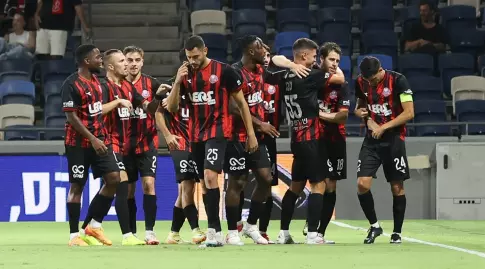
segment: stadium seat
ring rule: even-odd
[[[320,32],[333,31],[337,31],[343,33],[350,33],[352,25],[351,24],[351,17],[350,10],[345,8],[325,8],[318,10],[318,15],[317,17],[318,21],[317,27]]]
[[[407,34],[410,31],[413,24],[420,21],[420,14],[419,7],[417,6],[408,6],[410,7],[405,7],[402,12],[401,22],[402,32],[403,34]]]
[[[356,116],[355,116],[353,112],[350,112],[347,120],[346,125],[359,125],[359,127],[354,127],[346,126],[346,132],[347,136],[358,137],[358,136],[362,136],[364,135],[366,130],[364,124],[363,124],[361,119]]]
[[[368,54],[381,54],[391,56],[393,60],[393,63],[395,63],[397,59],[398,39],[396,33],[393,31],[369,31],[362,34],[363,52],[361,49],[361,53]]]
[[[65,117],[65,114],[62,109],[62,97],[59,95],[54,95],[56,96],[51,96],[51,98],[49,98],[49,102],[45,104],[44,111],[44,120],[46,121],[50,118],[61,117]]]
[[[362,32],[373,31],[394,31],[394,21],[393,10],[392,6],[369,6],[362,9],[360,17],[361,23],[361,28],[360,26]]]
[[[245,33],[243,34],[253,33],[257,35],[261,33],[266,33],[266,11],[262,10],[248,9],[239,9],[241,10],[234,11],[232,15],[232,28],[234,33],[238,34]]]
[[[383,0],[361,0],[361,6],[364,7],[377,7],[375,6],[382,7],[393,7],[393,1]]]
[[[61,95],[61,89],[63,82],[62,80],[48,80],[43,86],[43,92],[45,103],[51,96],[56,95]]]
[[[190,0],[190,4],[189,8],[193,11],[206,10],[220,10],[222,6],[221,1],[222,0]]]
[[[309,0],[276,0],[276,8],[279,9],[296,8],[300,8],[309,9]]]
[[[409,6],[419,6],[419,5],[422,0],[405,0],[406,5]],[[430,3],[434,3],[436,7],[438,4],[439,0],[428,0]]]
[[[455,114],[456,109],[455,104],[457,101],[468,100],[485,100],[485,78],[478,76],[458,76],[451,79],[451,92],[453,104],[453,114]]]
[[[326,42],[335,42],[341,47],[343,56],[344,55],[351,56],[352,54],[352,42],[351,38],[350,29],[346,32],[337,31],[337,29],[334,29],[333,26],[338,26],[335,28],[339,28],[341,27],[337,24],[327,24],[326,27],[326,31],[317,33],[317,39],[319,44],[322,44]]]
[[[414,101],[414,123],[426,123],[430,125],[424,126],[415,126],[415,134],[418,136],[448,136],[451,134],[451,130],[449,126],[441,125],[432,125],[432,123],[442,123],[447,121],[446,114],[446,105],[445,101],[439,100],[423,100],[419,101]]]
[[[352,78],[352,65],[350,56],[344,56],[342,55],[340,59],[340,63],[339,66],[340,68],[343,72],[347,81],[350,81]]]
[[[35,98],[35,86],[32,82],[24,81],[7,81],[0,84],[0,104],[26,104],[33,105]]]
[[[35,117],[34,112],[34,108],[32,105],[20,104],[10,104],[6,105],[0,105],[0,128],[2,128],[13,125],[33,125]]]
[[[364,58],[364,57],[369,56],[371,56],[377,58],[380,62],[382,67],[387,70],[393,70],[393,61],[391,57],[392,56],[377,54],[369,54],[367,55],[359,55],[357,59],[357,67],[359,71],[359,75],[360,74],[360,70],[359,68],[360,64]]]
[[[215,60],[223,62],[227,62],[227,40],[225,35],[205,33],[200,35],[203,39],[208,49],[208,57]]]
[[[398,61],[399,65],[399,71],[403,74],[408,78],[415,76],[432,76],[434,72],[434,61],[432,55],[424,54],[413,53],[409,54],[405,54],[400,56]]]
[[[460,5],[471,6],[475,8],[477,17],[479,16],[480,12],[480,0],[448,0],[448,6],[456,5]]]
[[[64,80],[76,70],[76,66],[73,60],[68,60],[62,59],[64,60],[56,60],[42,61],[40,64],[41,76],[41,80],[42,84],[43,84],[50,80]]]
[[[450,34],[469,29],[475,29],[477,23],[476,14],[476,10],[473,6],[456,5],[451,6],[447,6],[440,9],[441,19],[442,17],[442,25],[446,30],[448,34]]]
[[[469,54],[455,53],[450,54],[444,54],[439,56],[439,69],[441,73],[442,82],[443,88],[443,92],[449,97],[451,97],[451,80],[453,77],[465,75],[473,75],[474,71],[475,61],[473,57]]]
[[[191,27],[193,31],[193,34],[198,35],[204,33],[211,33],[226,34],[226,14],[224,11],[216,10],[201,10],[197,11],[191,12],[190,16],[191,22]]]
[[[238,0],[232,0],[232,8],[233,10],[246,9],[257,9],[265,11],[265,2],[263,1],[258,1]]]
[[[298,8],[289,8],[287,9],[281,9],[277,10],[277,28],[279,32],[301,32],[310,33],[310,13],[308,8],[304,9]]]
[[[39,140],[39,132],[32,129],[33,125],[12,125],[5,128],[7,129],[4,133],[4,140],[8,141],[21,140]],[[7,130],[9,129],[17,129],[15,130]]]
[[[461,122],[484,122],[485,116],[485,101],[481,100],[464,100],[462,101],[457,101],[455,105],[456,107],[456,112],[457,120]],[[466,133],[469,135],[481,135],[485,134],[485,125],[477,124],[471,124],[467,126],[461,126],[462,133]]]
[[[335,7],[339,7],[346,8],[350,9],[353,3],[353,0],[316,0],[316,4],[317,3],[319,8]]]
[[[430,76],[422,76],[418,77],[412,77],[408,78],[408,82],[413,92],[413,98],[415,101],[422,100],[442,100],[443,98],[442,83],[441,79],[436,77]]]
[[[274,43],[275,51],[276,49],[277,54],[283,55],[290,59],[293,59],[292,47],[294,42],[298,39],[301,38],[309,38],[309,34],[305,32],[281,32],[276,35]]]
[[[51,117],[51,118],[45,120],[45,126],[48,128],[64,128],[66,122],[66,118],[64,117]],[[56,130],[52,131],[46,131],[44,135],[45,140],[63,140],[65,135],[65,131],[63,130]]]
[[[3,82],[13,80],[19,80],[30,81],[31,74],[32,68],[32,61],[23,59],[16,60],[4,60],[0,61],[0,83]]]
[[[482,51],[485,44],[485,40],[484,36],[483,31],[479,31],[475,29],[468,30],[464,29],[466,30],[451,33],[450,40],[450,48],[453,53],[467,53],[475,57]]]

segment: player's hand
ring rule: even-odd
[[[258,143],[256,138],[254,134],[253,135],[249,135],[246,142],[246,151],[250,153],[254,153],[258,148]]]
[[[129,100],[123,99],[118,99],[119,101],[119,106],[122,107],[128,108],[131,111],[133,109],[133,105],[132,104]]]
[[[161,84],[158,88],[156,94],[157,95],[162,95],[164,93],[169,92],[172,88],[172,86],[167,84]]]
[[[169,149],[170,150],[176,150],[180,148],[178,140],[182,137],[171,134],[167,136],[165,136],[165,138],[166,142]]]
[[[272,137],[272,138],[276,138],[280,136],[280,134],[276,128],[269,123],[265,122],[262,122],[259,128],[259,131]]]
[[[376,127],[378,128],[373,129],[372,136],[375,139],[380,139],[386,130],[386,128],[382,125],[380,126]]]
[[[366,123],[367,123],[367,128],[372,131],[378,129],[380,127],[375,121],[370,118],[369,118]]]
[[[167,98],[164,98],[162,101],[162,105],[163,109],[167,110],[168,105]]]
[[[185,77],[188,75],[188,67],[189,63],[185,61],[179,68],[177,72],[176,79],[175,78],[175,83],[180,83],[183,79]]]
[[[291,67],[291,71],[295,74],[300,78],[303,78],[308,76],[311,69],[308,68],[300,64],[294,64],[292,68]]]
[[[98,155],[102,156],[107,154],[108,153],[108,149],[104,142],[97,138],[95,138],[90,141],[92,146]]]
[[[368,116],[368,113],[367,108],[360,108],[355,111],[355,115],[360,118],[364,118]]]

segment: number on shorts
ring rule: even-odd
[[[292,120],[295,119],[300,119],[302,116],[302,111],[300,106],[296,101],[297,97],[298,98],[297,94],[293,94],[291,95],[285,95],[285,102],[288,112],[289,116]]]
[[[208,149],[208,153],[206,159],[209,161],[216,161],[218,158],[218,149]]]
[[[157,159],[156,156],[152,156],[152,169],[156,169],[156,163]]]
[[[394,159],[395,165],[396,170],[401,172],[404,173],[405,173],[406,164],[405,161],[404,156],[399,157],[401,158],[396,158]]]
[[[337,162],[337,170],[339,171],[343,170],[344,166],[344,159],[338,159]]]

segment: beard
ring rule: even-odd
[[[89,71],[93,74],[97,74],[97,75],[101,74],[101,68],[88,68]]]

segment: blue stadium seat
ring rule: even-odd
[[[376,58],[380,61],[382,67],[387,70],[393,70],[393,61],[391,56],[379,54],[369,54],[365,55],[359,55],[357,59],[357,67],[359,71],[359,75],[360,74],[360,70],[359,68],[360,64],[364,58],[364,57],[368,56],[372,56]]]
[[[363,51],[360,53],[369,54],[381,54],[388,55],[392,57],[394,64],[397,60],[398,40],[396,33],[393,31],[369,31],[362,34]]]
[[[399,57],[399,71],[403,74],[408,78],[415,76],[432,76],[434,72],[434,61],[432,56],[427,54],[412,53],[410,54],[404,54]]]
[[[422,1],[420,0],[405,0],[405,4],[408,6],[419,6],[420,2]],[[436,5],[437,5],[439,0],[428,0],[428,2],[433,3]]]
[[[350,9],[353,3],[353,0],[316,0],[317,4],[318,4],[319,8],[336,7],[341,7]]]
[[[286,56],[287,58],[292,59],[293,59],[292,47],[295,41],[300,38],[309,38],[309,34],[305,32],[282,32],[280,33],[279,33],[275,36],[274,45],[277,54]]]
[[[352,70],[352,65],[350,56],[346,56],[342,55],[340,59],[340,63],[339,66],[340,68],[343,72],[347,81],[350,81],[352,78],[352,74],[351,76]]]
[[[50,118],[61,117],[65,117],[65,113],[62,110],[62,97],[59,95],[54,95],[56,96],[51,96],[48,101],[45,105],[44,110],[44,120],[48,120]]]
[[[265,11],[265,1],[257,1],[239,0],[232,0],[232,8],[233,10],[246,9],[259,9]]]
[[[302,8],[309,9],[309,0],[276,0],[276,8],[278,9],[297,8]]]
[[[419,77],[409,77],[408,82],[413,92],[413,98],[415,101],[422,100],[442,100],[443,98],[442,83],[441,79],[436,77],[430,76],[421,76]]]
[[[476,15],[476,11],[475,7],[462,5],[454,5],[450,6],[447,6],[440,9],[440,12],[443,26],[449,34],[454,33],[468,29],[475,29],[477,24]]]
[[[413,24],[420,21],[420,14],[419,7],[417,6],[410,6],[403,9],[401,21],[402,33],[404,34],[409,33]]]
[[[385,0],[361,0],[361,6],[364,7],[370,7],[368,6],[375,7],[377,6],[382,7],[393,7],[393,1]]]
[[[394,31],[394,21],[393,10],[392,6],[386,7],[387,6],[381,7],[369,6],[371,7],[366,7],[362,9],[360,14],[361,26],[361,31],[365,33],[365,32],[370,31]]]
[[[39,140],[39,133],[36,131],[32,130],[32,126],[28,125],[12,125],[5,128],[6,129],[23,129],[21,130],[17,130],[5,131],[4,134],[4,140],[10,141],[17,140]]]
[[[336,24],[327,24],[326,27],[326,31],[317,33],[317,39],[319,44],[322,44],[326,42],[335,42],[340,46],[342,50],[342,54],[348,56],[352,55],[352,42],[351,38],[350,29],[346,32],[337,30],[340,29],[340,26]],[[335,30],[333,26],[337,26]]]
[[[361,119],[356,116],[355,116],[353,112],[350,112],[346,123],[348,126],[349,124],[356,125],[360,125],[360,127],[352,127],[346,126],[346,130],[347,136],[352,137],[364,136],[366,130],[364,125],[363,124]]]
[[[50,80],[44,84],[43,87],[43,93],[45,101],[47,102],[47,101],[51,96],[60,95],[61,95],[61,89],[63,82],[62,80]]]
[[[451,79],[456,76],[473,75],[474,71],[475,63],[474,57],[468,54],[458,53],[454,53],[450,54],[443,54],[439,56],[439,69],[441,73],[442,83],[443,87],[443,91],[446,95],[451,96]]]
[[[63,59],[61,60],[54,60],[44,61],[40,62],[41,78],[41,83],[45,83],[49,80],[64,80],[76,70],[76,66],[74,61],[70,60]]]
[[[254,34],[266,33],[266,11],[262,10],[254,9],[239,9],[241,10],[234,11],[232,17],[232,27],[235,34],[245,33],[249,33],[254,32]]]
[[[415,126],[415,132],[417,136],[449,136],[451,133],[449,126],[441,125],[433,125],[430,123],[442,123],[447,121],[446,114],[446,105],[445,101],[441,100],[424,100],[420,101],[414,101],[414,123],[427,123],[430,125],[424,126]]]
[[[222,0],[190,0],[190,2],[189,9],[190,7],[191,11],[204,10],[220,10],[222,6],[221,1]]]
[[[0,61],[0,83],[6,81],[17,80],[21,80],[30,81],[31,74],[32,68],[32,61],[24,59],[20,59],[16,60],[6,60]]]
[[[33,83],[26,81],[16,81],[12,80],[12,81],[3,82],[0,86],[0,104],[26,104],[33,105],[35,98],[35,86]]]
[[[350,10],[345,8],[325,8],[318,10],[318,14],[317,18],[318,22],[317,27],[320,32],[332,31],[336,31],[346,33],[350,33],[352,25],[351,24],[351,17]]]
[[[463,122],[484,122],[485,116],[485,100],[462,100],[455,102],[455,110],[458,121]],[[468,135],[481,135],[485,134],[485,125],[476,124],[478,125],[472,124],[468,126]],[[461,126],[462,133],[466,133],[466,126]]]
[[[66,122],[66,118],[64,116],[60,117],[52,117],[45,120],[45,127],[50,128],[64,128]],[[46,131],[44,135],[45,140],[63,140],[65,135],[65,134],[64,130],[56,130],[52,131]]]
[[[205,34],[201,34],[199,35],[203,38],[207,48],[208,48],[208,57],[211,57],[210,58],[218,61],[227,62],[227,41],[225,35],[211,33],[207,33]]]
[[[310,33],[310,14],[309,9],[292,8],[290,9],[281,9],[277,10],[277,27],[279,32],[303,32]]]
[[[466,30],[455,32],[450,34],[450,45],[452,53],[467,53],[475,57],[481,52],[485,44],[485,40],[484,36],[483,31],[479,31],[475,29],[470,30]]]

